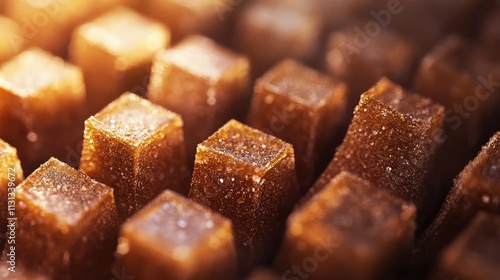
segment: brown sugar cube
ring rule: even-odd
[[[118,262],[123,265],[127,274],[143,280],[153,279],[189,280],[234,279],[236,275],[236,258],[231,221],[190,200],[168,190],[161,194],[122,226],[117,253]]]
[[[486,211],[500,215],[500,190],[498,187],[500,184],[500,133],[498,131],[482,149],[475,159],[468,164],[458,177],[448,195],[436,218],[421,238],[419,245],[419,253],[423,258],[427,258],[448,244],[460,231],[464,229],[467,225],[479,211]]]
[[[358,102],[360,95],[376,83],[381,78],[385,76],[399,84],[405,85],[409,83],[413,75],[414,68],[418,58],[418,54],[412,42],[396,33],[387,29],[382,29],[377,36],[372,37],[362,30],[364,26],[360,24],[353,24],[331,34],[328,38],[328,43],[325,60],[326,64],[326,69],[334,76],[347,83],[350,89],[348,110],[352,111]]]
[[[499,6],[488,15],[481,26],[480,33],[480,43],[484,45],[486,49],[500,57],[497,51],[500,46],[500,6]]]
[[[16,239],[15,247],[16,261],[27,268],[49,275],[53,279],[99,279],[110,271],[113,258],[113,253],[118,235],[118,215],[114,200],[113,189],[95,181],[84,174],[61,162],[56,159],[52,158],[33,173],[17,187],[16,216],[20,218],[15,221]]]
[[[274,272],[273,271],[262,268],[260,268],[255,270],[245,279],[248,280],[280,280],[281,278]]]
[[[312,59],[318,48],[318,44],[322,30],[322,20],[315,13],[300,9],[292,8],[285,4],[274,4],[267,1],[255,1],[244,7],[237,19],[234,35],[235,43],[238,49],[250,57],[252,64],[252,72],[257,76],[264,72],[276,63],[286,58],[292,58],[301,61],[308,61]]]
[[[17,23],[6,17],[0,15],[0,32],[1,36],[0,45],[0,65],[14,56],[21,51],[24,46],[24,39],[21,34],[21,29]]]
[[[183,194],[187,195],[189,183],[189,177],[186,160],[182,129],[183,123],[179,116],[167,110],[131,93],[125,93],[94,116],[89,118],[85,123],[85,132],[80,170],[94,179],[115,189],[116,202],[121,221],[125,220],[144,206],[165,189],[171,189]]]
[[[433,138],[442,131],[444,108],[428,99],[406,91],[386,78],[382,78],[377,84],[362,95],[343,143],[339,147],[332,161],[313,187],[313,193],[327,185],[329,181],[342,171],[348,171],[405,200],[413,202],[418,206],[422,201],[424,193],[424,182],[429,172],[435,149],[439,144]]]
[[[310,186],[333,155],[335,138],[339,138],[340,130],[345,120],[344,116],[346,111],[347,88],[344,83],[337,82],[293,60],[285,60],[270,70],[257,81],[248,118],[248,124],[253,127],[275,136],[293,145],[296,159],[298,176],[304,192]]]
[[[198,146],[189,196],[195,201],[231,219],[233,223],[240,273],[246,273],[256,264],[269,260],[283,229],[284,223],[287,216],[298,198],[299,190],[295,172],[294,152],[291,145],[264,133],[246,126],[236,121],[232,120]]]
[[[416,210],[413,205],[395,197],[366,181],[348,172],[341,172],[313,197],[299,208],[289,217],[285,237],[275,261],[275,267],[282,272],[283,279],[322,279],[388,279],[378,277],[390,275],[396,267],[399,260],[409,259],[413,242]]]
[[[416,92],[428,97],[446,107],[443,135],[438,138],[439,142],[443,144],[437,155],[436,162],[436,169],[432,177],[433,190],[436,194],[431,196],[438,198],[434,204],[440,204],[453,184],[453,180],[463,168],[475,155],[483,129],[487,129],[489,123],[493,123],[492,128],[488,132],[487,138],[499,129],[497,119],[500,92],[494,83],[500,79],[500,67],[488,57],[483,52],[476,50],[461,38],[456,36],[449,36],[442,41],[428,53],[422,61],[414,82]]]
[[[16,22],[22,27],[21,32],[21,37],[25,38],[28,47],[38,47],[46,50],[56,55],[65,56],[67,52],[67,47],[70,41],[71,33],[76,26],[100,14],[118,4],[121,0],[109,0],[95,1],[75,0],[71,1],[63,0],[6,0],[5,14]]]
[[[500,256],[500,216],[489,214],[483,212],[478,214],[462,233],[453,242],[442,254],[438,263],[433,279],[490,280],[495,280],[500,278],[500,268],[499,264]]]
[[[210,39],[200,36],[193,36],[183,41],[175,47],[165,50],[158,54],[153,64],[151,81],[149,86],[147,95],[149,100],[181,115],[185,125],[185,135],[188,158],[194,158],[196,146],[204,140],[230,119],[240,116],[242,112],[246,111],[246,104],[249,97],[249,63],[247,58],[236,54],[220,46]]]
[[[226,3],[221,3],[221,0],[199,0],[195,1],[173,0],[149,0],[144,8],[146,14],[162,22],[171,29],[173,38],[176,42],[183,38],[193,34],[202,34],[212,36],[217,36],[222,26],[223,18],[223,11],[221,5]]]
[[[166,47],[170,41],[170,33],[163,25],[145,17],[132,10],[122,7],[113,10],[77,28],[73,35],[70,54],[73,61],[82,68],[85,77],[91,113],[95,113],[126,91],[133,91],[145,95],[149,79],[149,73],[154,56],[159,50]]]
[[[0,234],[5,234],[6,232],[7,218],[15,218],[14,215],[9,215],[9,209],[13,209],[15,202],[15,189],[23,179],[23,171],[20,162],[18,158],[16,149],[0,139],[0,212]],[[0,248],[2,248],[6,239],[2,236],[0,239]],[[15,239],[15,234],[14,236],[9,239]]]
[[[70,146],[74,147],[82,137],[83,131],[83,110],[85,102],[85,88],[82,74],[80,69],[68,63],[39,49],[33,48],[23,52],[4,64],[0,69],[0,137],[16,147],[24,169],[28,174],[51,157],[64,159],[67,154],[65,147]]]

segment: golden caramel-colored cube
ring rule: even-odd
[[[288,219],[285,237],[275,261],[275,265],[282,273],[284,279],[291,279],[297,277],[304,279],[387,279],[378,277],[392,273],[395,265],[403,259],[409,259],[413,242],[415,223],[416,209],[413,205],[395,197],[368,182],[348,172],[341,172],[313,197],[294,212]]]
[[[323,188],[327,185],[329,181],[342,171],[348,171],[405,200],[420,205],[425,194],[425,183],[435,151],[440,144],[433,138],[442,131],[444,108],[427,98],[406,91],[386,78],[382,78],[377,84],[362,95],[344,141],[338,149],[332,161],[313,187],[313,193]]]
[[[154,55],[160,50],[169,45],[170,41],[170,32],[161,24],[145,17],[132,10],[121,7],[113,10],[81,26],[74,32],[71,45],[71,59],[82,68],[85,77],[91,113],[95,113],[126,91],[131,91],[144,95],[146,92],[149,80],[149,73]]]
[[[194,158],[196,146],[213,133],[230,119],[244,116],[248,100],[249,74],[249,62],[245,57],[234,53],[220,46],[210,39],[200,36],[195,36],[187,39],[175,47],[163,51],[157,55],[152,68],[152,76],[147,95],[149,100],[181,115],[185,125],[185,135],[188,158]]]
[[[236,28],[234,33],[235,43],[240,50],[251,58],[252,66],[252,73],[259,75],[267,70],[276,63],[286,58],[292,58],[301,61],[306,61],[311,59],[317,51],[319,41],[322,30],[322,23],[321,18],[314,13],[299,9],[291,8],[284,4],[276,4],[265,1],[255,1],[244,7],[237,19]]]
[[[198,34],[203,34],[212,36],[216,35],[221,30],[223,18],[221,18],[223,12],[220,8],[223,0],[198,0],[194,1],[174,0],[149,0],[145,5],[144,9],[146,14],[162,22],[172,30],[173,38],[176,42],[189,35]]]
[[[441,248],[445,246],[462,230],[463,230],[479,211],[485,211],[500,215],[500,190],[498,187],[500,184],[500,133],[498,131],[482,149],[475,159],[468,164],[460,174],[456,180],[435,220],[426,231],[422,237],[419,246],[419,253],[424,258],[428,258]]]
[[[347,91],[345,84],[335,81],[293,60],[285,60],[270,70],[257,81],[248,118],[248,124],[253,127],[275,136],[293,145],[294,149],[298,175],[304,192],[320,174],[326,164],[332,158],[335,147],[335,140],[340,140],[340,128],[344,125],[346,109]]]
[[[122,226],[117,253],[118,262],[123,265],[128,275],[132,275],[143,280],[153,279],[186,280],[205,280],[234,279],[236,275],[236,257],[232,229],[232,224],[230,220],[205,208],[198,204],[171,191],[165,191]]]
[[[97,1],[75,0],[70,1],[66,0],[6,0],[6,5],[5,14],[18,23],[21,27],[21,37],[25,38],[28,47],[39,47],[57,55],[65,56],[70,39],[72,30],[78,25],[98,15],[121,2],[121,0],[107,0]]]
[[[294,152],[291,145],[264,133],[246,126],[236,121],[232,120],[198,146],[189,196],[195,201],[231,219],[233,223],[240,273],[248,272],[254,265],[270,259],[271,255],[277,244],[282,232],[285,220],[299,196],[299,189],[295,172]]]
[[[23,179],[23,171],[20,162],[18,158],[16,149],[0,139],[0,212],[0,234],[5,234],[6,232],[7,218],[15,218],[15,215],[8,215],[14,213],[9,211],[15,205],[15,189]],[[3,248],[5,240],[4,236],[0,236],[0,248]],[[9,239],[15,239],[15,236],[14,236]]]
[[[500,268],[499,264],[500,256],[500,216],[481,212],[472,221],[466,228],[441,255],[440,259],[436,268],[433,279],[437,280],[446,279],[485,280],[495,280],[500,278]]]
[[[386,29],[382,29],[377,36],[369,36],[361,29],[364,25],[358,24],[356,25],[347,27],[331,34],[328,39],[328,43],[325,61],[327,70],[334,76],[346,82],[349,87],[350,92],[348,110],[352,111],[358,102],[360,95],[371,87],[381,78],[385,76],[399,84],[407,85],[411,80],[416,63],[419,56],[412,42],[396,33]]]
[[[167,110],[131,93],[126,93],[85,122],[85,132],[80,170],[96,180],[114,188],[117,206],[121,221],[125,220],[144,206],[166,188],[188,195],[189,175],[187,167],[182,129],[183,123],[179,116]]]
[[[26,267],[48,275],[53,279],[93,279],[109,274],[113,258],[113,253],[118,235],[118,215],[114,200],[113,189],[95,181],[84,174],[61,162],[56,159],[52,158],[33,173],[20,184],[17,190],[16,216],[18,220],[14,221],[16,234],[15,251],[17,261]],[[9,220],[8,229],[11,224]]]
[[[66,155],[65,146],[75,146],[82,136],[83,132],[83,113],[85,102],[85,88],[82,74],[80,69],[39,49],[29,49],[16,56],[0,68],[0,137],[16,147],[25,171],[29,174],[41,164],[51,157],[64,159]]]
[[[23,49],[24,45],[25,38],[21,34],[21,29],[17,23],[6,17],[0,15],[0,65],[6,61],[10,59],[18,53]]]

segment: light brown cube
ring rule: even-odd
[[[24,51],[0,67],[0,137],[16,147],[25,171],[29,174],[41,164],[51,157],[56,157],[62,159],[66,157],[66,146],[74,147],[82,137],[83,131],[83,112],[85,105],[85,88],[81,71],[78,67],[65,62],[61,59],[36,48]]]
[[[201,34],[213,36],[217,36],[222,26],[222,21],[220,17],[222,11],[218,10],[222,0],[198,0],[194,1],[174,0],[149,0],[144,8],[146,14],[162,22],[171,29],[174,41],[177,42],[185,37],[195,34]]]
[[[161,194],[141,211],[135,215],[122,226],[117,253],[118,263],[122,264],[127,275],[131,275],[143,280],[167,279],[172,280],[205,280],[234,279],[236,275],[236,258],[231,221],[223,216],[216,214],[196,203],[168,190]]]
[[[366,181],[348,172],[342,172],[329,182],[325,188],[296,210],[288,219],[285,237],[275,261],[275,267],[282,272],[283,279],[292,279],[296,277],[303,279],[388,279],[381,276],[389,276],[400,261],[409,260],[414,236],[416,210],[415,206],[395,197]]]
[[[60,56],[65,56],[73,28],[90,19],[117,5],[122,0],[105,0],[97,1],[75,0],[6,0],[5,14],[19,24],[22,28],[21,33],[21,37],[26,38],[26,43],[28,47],[38,47]]]
[[[173,48],[165,50],[158,54],[154,62],[152,70],[152,76],[147,95],[149,100],[181,115],[185,125],[185,134],[188,158],[194,158],[196,145],[204,140],[230,119],[238,116],[243,117],[248,100],[249,74],[249,61],[243,56],[234,53],[220,46],[210,39],[200,36],[193,36],[185,40]]]
[[[144,95],[147,89],[150,69],[154,55],[160,50],[169,45],[170,41],[170,32],[161,24],[145,17],[127,8],[117,8],[81,26],[74,32],[71,45],[71,58],[74,63],[80,66],[84,73],[88,95],[88,100],[92,114],[98,111],[126,91],[132,91]]]
[[[248,118],[248,124],[253,127],[275,136],[293,145],[296,159],[298,176],[304,192],[310,186],[326,165],[333,155],[335,147],[335,142],[340,140],[341,127],[344,125],[348,92],[345,84],[335,81],[324,75],[293,60],[285,60],[270,70],[257,81]]]
[[[94,179],[115,189],[117,207],[122,222],[144,206],[161,192],[168,188],[187,195],[189,183],[189,176],[186,160],[182,129],[183,123],[179,116],[167,110],[131,93],[126,93],[85,122],[85,132],[80,170]]]
[[[8,227],[14,224],[16,239],[14,252],[19,265],[47,275],[54,279],[98,279],[109,274],[113,258],[113,253],[118,235],[118,215],[114,200],[113,189],[95,181],[84,174],[61,162],[56,159],[52,158],[33,173],[20,184],[16,192],[16,221],[9,221]]]
[[[1,36],[0,45],[0,64],[1,64],[10,59],[18,53],[24,48],[24,43],[25,39],[21,33],[21,29],[17,23],[6,17],[0,15],[0,32]]]

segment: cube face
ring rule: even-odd
[[[433,279],[443,279],[443,277],[455,277],[459,279],[475,279],[482,280],[495,279],[500,277],[500,270],[498,267],[498,260],[500,257],[500,238],[499,234],[500,228],[500,216],[481,212],[476,216],[462,233],[446,248],[441,256]]]
[[[24,39],[21,35],[21,30],[18,24],[10,19],[4,16],[0,16],[0,33],[3,34],[3,38],[0,44],[0,64],[4,63],[21,51],[24,46]]]
[[[58,58],[38,49],[30,49],[18,55],[3,65],[0,69],[0,118],[3,122],[0,128],[0,137],[11,143],[15,144],[27,172],[29,173],[52,156],[61,158],[66,155],[65,146],[75,146],[81,137],[82,127],[78,126],[82,120],[83,111],[85,104],[85,87],[80,69]]]
[[[145,11],[148,15],[162,22],[172,30],[174,41],[178,41],[182,38],[195,33],[199,34],[216,35],[217,31],[221,25],[221,21],[217,13],[217,0],[182,1],[180,0],[153,0],[146,3]]]
[[[63,275],[70,275],[76,279],[81,279],[98,275],[110,269],[113,249],[115,245],[118,228],[118,218],[112,189],[91,179],[82,173],[55,159],[50,159],[23,182],[18,188],[17,192],[18,204],[17,215],[25,217],[17,226],[16,245],[16,252],[20,263],[37,271],[56,277]],[[93,266],[95,270],[88,270]]]
[[[239,116],[245,109],[245,102],[247,98],[247,90],[249,83],[249,63],[246,58],[233,53],[223,48],[208,38],[197,36],[186,39],[178,45],[159,54],[154,63],[152,70],[152,76],[147,95],[149,100],[181,115],[185,124],[186,144],[189,158],[194,157],[196,145],[200,143],[231,118]],[[184,102],[188,97],[191,102]],[[205,123],[201,128],[198,123]]]
[[[201,204],[232,219],[235,230],[235,239],[238,252],[239,271],[243,273],[259,262],[267,260],[279,237],[286,217],[298,198],[299,191],[295,175],[295,162],[291,145],[271,136],[245,126],[235,121],[230,121],[199,146],[196,158],[189,197]]]
[[[428,99],[415,94],[405,92],[401,87],[395,85],[387,79],[381,79],[375,86],[362,95],[360,103],[357,107],[345,138],[328,167],[313,187],[313,193],[324,186],[341,171],[349,171],[378,186],[408,201],[412,201],[418,205],[424,197],[424,182],[430,170],[430,166],[439,143],[434,139],[436,132],[441,132],[444,114],[444,108]]]
[[[355,27],[345,28],[340,31],[333,33],[329,36],[326,57],[326,69],[335,76],[347,83],[351,92],[349,100],[349,110],[353,109],[359,100],[359,96],[373,85],[381,78],[385,76],[398,83],[405,85],[409,83],[413,75],[413,69],[418,58],[418,53],[412,42],[395,33],[388,30],[382,30],[376,37],[360,37],[361,35],[366,36],[358,27],[364,25],[353,25]]]
[[[262,1],[253,3],[245,7],[241,15],[237,20],[237,25],[235,33],[234,32],[236,44],[240,50],[251,58],[252,62],[252,71],[258,75],[268,69],[274,64],[288,57],[300,60],[309,60],[314,54],[317,47],[316,45],[320,35],[322,27],[321,19],[313,14],[303,10],[299,10],[282,5]],[[288,46],[284,49],[282,46]]]
[[[80,169],[91,177],[114,188],[116,192],[116,201],[122,222],[142,207],[162,191],[167,188],[186,194],[189,181],[182,130],[182,121],[179,116],[131,93],[126,93],[110,104],[100,112],[87,120]]]
[[[347,94],[347,90],[344,84],[336,82],[305,66],[292,60],[286,60],[270,70],[258,81],[254,91],[248,122],[251,126],[273,135],[293,145],[296,155],[298,176],[303,188],[308,188],[318,174],[319,165],[331,158],[334,148],[335,136],[343,122],[344,118]]]
[[[94,118],[97,124],[101,125],[104,130],[123,139],[128,142],[133,146],[137,146],[151,138],[158,132],[171,124],[175,124],[179,125],[179,116],[158,106],[153,105],[148,101],[137,96],[131,93],[125,93],[119,98],[100,111]]]
[[[236,273],[236,258],[231,221],[217,214],[213,213],[208,209],[173,192],[167,190],[163,193],[136,215],[123,225],[118,250],[118,261],[124,264],[129,274],[145,279],[156,279],[160,278],[177,279],[232,279]],[[145,257],[151,261],[144,265],[137,262]],[[208,254],[211,258],[205,258]]]
[[[338,277],[342,279],[368,279],[374,275],[383,275],[387,267],[387,263],[409,254],[412,246],[415,225],[414,220],[416,213],[415,207],[391,195],[356,176],[350,173],[342,172],[331,181],[326,187],[307,202],[295,210],[288,220],[288,228],[280,251],[274,265],[289,277],[298,272],[288,270],[295,264],[302,265],[309,274],[310,279],[324,279],[334,277]],[[312,256],[316,257],[317,269],[311,271],[304,260]]]

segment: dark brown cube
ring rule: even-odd
[[[285,237],[275,261],[275,265],[282,273],[283,279],[290,279],[294,277],[304,279],[386,279],[377,277],[388,276],[400,261],[409,259],[413,242],[415,223],[416,209],[413,205],[395,197],[366,181],[348,172],[341,172],[319,192],[307,202],[297,209],[288,219]]]
[[[298,198],[299,190],[295,172],[295,165],[294,154],[292,146],[276,138],[232,120],[198,146],[189,197],[195,201],[231,219],[234,226],[235,237],[240,273],[246,272],[256,264],[269,260],[283,229],[284,221]]]
[[[427,230],[421,239],[419,246],[419,253],[422,258],[427,258],[446,245],[462,230],[463,230],[479,211],[485,211],[500,215],[500,190],[498,187],[500,184],[500,132],[493,136],[487,144],[482,149],[475,159],[468,164],[458,177],[448,195],[435,220]]]
[[[348,171],[405,200],[420,205],[425,193],[425,181],[429,173],[435,150],[440,144],[433,139],[442,131],[444,112],[443,107],[417,94],[407,92],[384,77],[377,84],[362,95],[344,141],[338,149],[332,161],[313,187],[313,193],[327,185],[329,181],[342,171]]]
[[[335,140],[340,139],[341,128],[345,121],[347,90],[345,84],[335,81],[293,60],[285,60],[270,70],[257,81],[248,118],[248,124],[253,127],[275,136],[293,145],[294,149],[298,175],[303,191],[307,190],[321,171],[324,164],[332,158],[335,147]]]
[[[413,75],[414,68],[418,58],[418,53],[413,43],[406,38],[388,29],[383,29],[375,36],[370,36],[363,30],[362,19],[359,24],[354,24],[333,33],[329,36],[325,59],[326,63],[326,69],[334,76],[347,83],[350,91],[348,105],[349,112],[358,104],[360,95],[376,83],[381,78],[385,76],[399,84],[405,85],[409,84]]]
[[[495,280],[500,278],[500,268],[499,264],[500,256],[500,216],[481,212],[475,217],[467,227],[444,251],[439,259],[433,279],[438,280],[444,279],[477,280]]]
[[[297,9],[285,4],[277,4],[270,1],[255,1],[244,7],[237,19],[236,28],[234,33],[235,43],[240,50],[251,58],[252,66],[252,73],[259,75],[264,72],[276,63],[286,58],[291,58],[303,61],[308,61],[316,54],[323,26],[321,17],[319,17],[313,12],[306,9]]]

